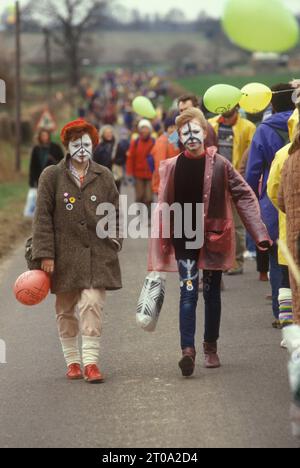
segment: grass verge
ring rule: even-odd
[[[295,73],[293,72],[282,74],[271,74],[266,73],[248,76],[227,76],[215,74],[207,75],[201,75],[177,80],[176,83],[186,90],[203,96],[210,87],[217,84],[229,84],[241,88],[251,82],[259,82],[271,86],[281,82],[286,83],[295,78]]]

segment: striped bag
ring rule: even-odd
[[[145,331],[151,332],[155,331],[161,310],[164,302],[166,283],[166,275],[156,272],[152,272],[146,277],[140,297],[138,303],[136,317],[137,324]]]

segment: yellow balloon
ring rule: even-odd
[[[250,83],[245,86],[241,91],[243,95],[242,99],[239,103],[242,109],[251,114],[256,114],[261,112],[265,110],[269,105],[272,99],[272,92],[270,88],[263,84],[259,83]]]

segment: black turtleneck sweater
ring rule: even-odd
[[[183,154],[179,156],[176,166],[175,173],[175,203],[179,203],[183,208],[186,203],[192,204],[192,226],[193,230],[196,230],[196,204],[203,203],[204,174],[205,174],[206,157],[204,156],[199,159],[191,159]],[[199,249],[195,250],[186,250],[186,242],[191,242],[196,239],[187,239],[184,234],[184,220],[185,216],[183,214],[183,225],[182,230],[183,234],[183,238],[179,239],[173,239],[173,243],[175,250],[177,260],[185,260],[189,259],[193,260],[197,260],[199,256]]]

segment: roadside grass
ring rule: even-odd
[[[26,179],[19,182],[5,183],[0,183],[0,211],[7,207],[7,206],[12,204],[14,201],[19,200],[25,203],[25,201],[28,189],[28,185]]]
[[[299,73],[289,72],[283,74],[273,73],[264,73],[255,75],[241,76],[231,76],[214,74],[208,75],[202,75],[176,80],[176,83],[188,91],[195,93],[199,95],[204,95],[207,90],[212,86],[218,84],[229,84],[241,88],[248,83],[253,82],[259,82],[271,86],[281,82],[286,83],[300,75],[300,70]]]

